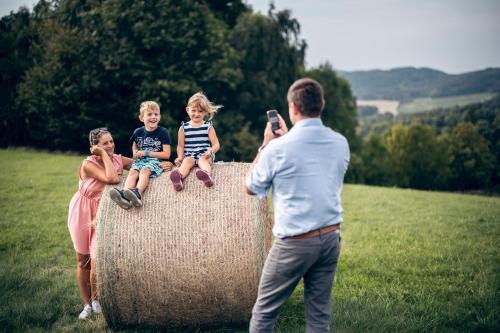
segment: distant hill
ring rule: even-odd
[[[489,68],[479,71],[471,72],[460,74],[450,74],[429,68],[405,67],[387,70],[353,71],[354,72],[337,71],[339,75],[345,78],[350,82],[354,95],[361,100],[374,100],[378,99],[391,100],[397,100],[403,102],[412,100],[416,98],[437,97],[443,97],[483,93],[500,93],[500,68]]]

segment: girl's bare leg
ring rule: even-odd
[[[178,169],[181,174],[183,178],[187,177],[190,171],[195,165],[195,160],[191,157],[185,157],[182,162],[180,167]]]
[[[198,160],[198,166],[201,168],[198,170],[196,170],[196,177],[203,182],[206,187],[212,187],[214,184],[213,180],[210,175],[211,173],[211,162],[212,162],[210,158],[206,158],[202,157]]]
[[[209,174],[211,174],[211,167],[212,161],[211,163],[211,158],[205,158],[201,157],[198,161],[198,165],[200,168],[201,169],[205,171]]]

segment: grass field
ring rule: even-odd
[[[342,252],[335,283],[332,332],[500,332],[500,198],[350,185],[346,185],[344,192],[345,223],[342,230]],[[68,332],[109,332],[102,315],[82,323],[75,319],[82,307],[75,279],[75,256],[66,225],[67,204],[77,187],[76,171],[82,157],[9,150],[0,150],[1,181],[0,192],[0,332],[41,332],[45,331]],[[299,287],[283,309],[275,332],[304,332],[302,291]],[[221,328],[218,332],[230,332],[233,330]],[[243,333],[246,329],[234,330]]]
[[[400,102],[395,100],[359,100],[357,101],[357,105],[358,107],[367,106],[372,106],[377,108],[379,114],[390,113],[394,115],[394,116],[398,114],[398,109]]]
[[[479,103],[487,101],[495,97],[497,95],[494,93],[481,93],[477,94],[473,94],[456,96],[437,98],[419,98],[407,103],[400,105],[398,109],[398,114],[409,114],[425,112],[437,109],[444,108],[449,108],[457,106],[464,106],[470,104]]]

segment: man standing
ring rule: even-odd
[[[313,79],[303,78],[293,83],[289,89],[287,96],[290,120],[294,126],[289,132],[284,121],[280,116],[280,128],[273,133],[269,122],[266,126],[263,143],[251,167],[245,186],[246,193],[264,198],[271,187],[274,209],[274,222],[273,233],[276,239],[267,257],[260,280],[257,300],[253,308],[249,332],[272,332],[280,308],[289,297],[302,277],[304,281],[304,302],[306,321],[306,332],[329,332],[330,328],[331,302],[333,281],[340,252],[340,224],[342,220],[341,193],[344,176],[348,166],[350,155],[347,139],[324,125],[319,117],[325,105],[322,86]]]

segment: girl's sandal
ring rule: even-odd
[[[175,191],[181,191],[183,188],[182,174],[176,169],[170,173],[170,178],[174,187]]]
[[[206,187],[212,187],[214,184],[212,179],[208,173],[208,172],[205,171],[201,169],[197,169],[195,173],[196,177],[203,182]]]

